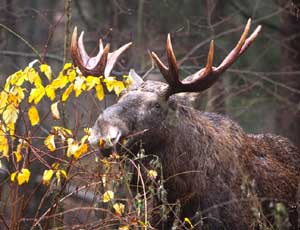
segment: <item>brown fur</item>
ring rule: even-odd
[[[270,202],[283,202],[290,212],[290,221],[293,225],[293,229],[297,229],[297,216],[295,211],[297,206],[297,196],[300,167],[300,154],[296,147],[285,138],[269,134],[259,135],[246,134],[236,123],[225,117],[212,113],[201,112],[179,104],[174,97],[165,102],[159,95],[163,84],[147,81],[137,88],[125,93],[116,105],[111,106],[100,115],[93,129],[91,140],[96,140],[107,136],[111,127],[117,127],[124,137],[144,129],[149,130],[130,142],[142,141],[146,154],[155,154],[159,156],[162,162],[165,184],[168,194],[168,202],[173,203],[180,201],[181,207],[181,220],[186,217],[190,218],[195,225],[195,229],[255,229],[264,224],[268,225],[272,218],[266,219],[262,213],[262,209],[267,217],[272,211],[269,207]],[[163,229],[170,229],[175,218],[171,216],[165,224]],[[158,103],[162,106],[159,110],[153,106]],[[196,222],[202,219],[203,226]],[[134,144],[130,148],[135,151]],[[163,228],[161,224],[157,228]]]
[[[167,129],[168,131],[165,147],[160,154],[164,171],[164,176],[167,178],[174,175],[190,171],[197,171],[199,172],[179,175],[168,181],[167,186],[170,193],[170,202],[174,202],[178,199],[183,201],[183,210],[191,210],[199,208],[204,211],[210,209],[206,216],[211,215],[220,221],[206,221],[210,227],[232,229],[247,229],[253,227],[254,215],[250,209],[257,206],[255,197],[262,201],[281,201],[291,208],[295,207],[299,177],[300,157],[298,150],[285,138],[268,134],[262,135],[248,135],[235,123],[227,118],[211,113],[203,113],[187,108],[181,107],[179,118],[184,117],[182,122],[178,121],[178,126]],[[224,203],[223,207],[217,207],[214,211],[211,207]],[[251,186],[247,192],[244,187]],[[176,135],[172,133],[179,133],[184,135]],[[187,216],[183,211],[182,217]],[[295,220],[291,220],[295,226]],[[190,197],[187,202],[186,197]]]

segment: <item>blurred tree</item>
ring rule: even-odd
[[[224,79],[222,76],[214,85],[214,86],[209,89],[207,93],[208,96],[206,110],[210,112],[215,112],[223,114],[226,114],[226,101],[225,90]],[[214,37],[216,32],[216,33],[221,32],[219,26],[217,30],[218,31],[216,31],[215,26],[215,24],[221,21],[223,17],[225,4],[226,4],[225,1],[217,0],[206,0],[207,10],[206,9],[207,15],[207,23],[211,31],[212,38],[213,37]]]
[[[296,90],[292,92],[290,89],[281,87],[279,92],[282,97],[286,98],[288,103],[282,104],[279,109],[277,115],[278,122],[277,123],[277,131],[283,135],[291,139],[294,143],[300,147],[300,35],[300,25],[299,20],[297,16],[297,12],[288,10],[292,8],[286,8],[282,14],[282,26],[283,32],[282,41],[284,42],[284,46],[282,46],[282,68],[283,74],[281,77],[281,82],[287,86]],[[284,2],[282,5],[284,5],[285,1],[281,1]]]

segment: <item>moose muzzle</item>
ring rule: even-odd
[[[89,136],[88,140],[92,147],[97,148],[99,148],[101,152],[104,156],[108,156],[116,147],[116,146],[120,139],[122,135],[122,133],[118,128],[113,126],[108,126],[106,132],[107,130],[106,135],[97,135],[97,131],[96,131],[93,129],[92,129],[90,137]]]

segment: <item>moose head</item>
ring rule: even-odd
[[[229,68],[247,49],[255,39],[261,30],[259,25],[248,38],[251,22],[249,19],[240,39],[235,47],[222,62],[219,66],[213,67],[214,49],[214,44],[211,40],[206,66],[197,72],[181,81],[179,75],[179,69],[172,46],[170,33],[167,38],[166,48],[168,63],[167,67],[153,51],[151,55],[167,83],[155,81],[143,81],[132,69],[129,74],[133,78],[133,83],[130,88],[123,92],[117,103],[107,108],[103,112],[98,118],[92,129],[89,139],[90,143],[95,146],[99,145],[99,140],[104,140],[106,144],[100,145],[103,149],[108,149],[117,145],[122,138],[128,138],[127,145],[131,145],[140,140],[146,145],[150,140],[152,146],[159,145],[163,136],[167,130],[165,129],[180,117],[176,117],[177,101],[171,95],[182,92],[200,92],[206,90],[214,84],[225,70]],[[101,39],[99,51],[96,57],[89,57],[86,53],[82,42],[83,32],[79,38],[79,47],[77,44],[77,31],[75,27],[72,39],[72,56],[74,62],[84,74],[91,74],[108,76],[119,55],[127,49],[131,43],[126,44],[116,51],[111,54],[108,52],[109,46],[103,49]]]

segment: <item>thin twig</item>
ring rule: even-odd
[[[5,227],[5,228],[9,230],[9,227],[4,218],[1,214],[0,217],[0,218]]]
[[[71,12],[71,6],[72,0],[65,0],[64,10],[65,14],[65,29],[64,46],[64,59],[63,57],[64,63],[66,63],[68,59],[69,47],[70,34],[70,30]]]
[[[0,23],[0,27],[4,28],[6,30],[11,33],[22,41],[23,41],[25,45],[26,45],[35,53],[39,60],[40,59],[41,61],[41,56],[37,50],[37,49],[32,46],[34,45],[32,45],[20,35],[6,26],[4,24]]]
[[[5,56],[17,56],[24,57],[37,58],[38,56],[34,53],[28,53],[16,51],[13,51],[1,50],[0,53],[1,54]],[[52,54],[47,54],[43,57],[50,59],[63,63],[63,58],[60,57],[56,55]]]
[[[41,62],[43,63],[48,51],[48,48],[49,44],[51,41],[53,37],[55,30],[55,29],[62,20],[63,19],[63,15],[61,15],[61,16],[53,26],[51,26],[50,30],[49,28],[48,36],[47,40],[44,46],[42,57],[42,58]]]
[[[144,81],[146,77],[155,69],[155,65],[151,55],[150,56],[150,52],[148,49],[148,53],[151,59],[151,66],[145,73],[142,77],[142,78]]]

